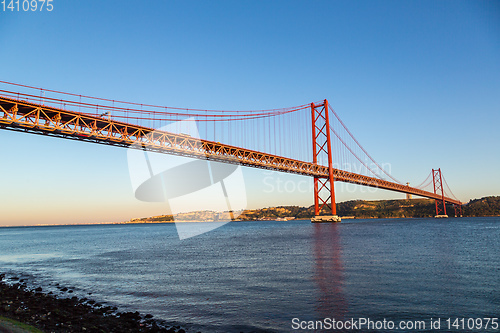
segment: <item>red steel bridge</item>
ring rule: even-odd
[[[454,205],[456,217],[461,215],[461,202],[454,196],[439,169],[432,171],[424,182],[414,187],[401,183],[371,157],[352,134],[326,99],[321,101],[288,108],[251,111],[224,111],[178,108],[126,102],[80,95],[0,81],[0,129],[11,130],[123,147],[139,146],[149,151],[179,155],[309,176],[314,178],[315,215],[329,214],[336,215],[335,194],[334,187],[336,181],[383,189],[434,199],[436,204],[436,215],[446,215],[446,204]],[[197,122],[200,138],[193,137],[182,132],[182,127],[173,132],[157,130],[168,124],[178,124],[185,119]]]

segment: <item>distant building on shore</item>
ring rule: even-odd
[[[413,199],[412,198],[412,195],[408,193],[406,195],[406,199],[409,200]],[[409,188],[409,184],[411,183],[407,182],[406,184]]]

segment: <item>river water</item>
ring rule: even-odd
[[[483,318],[483,327],[477,331],[500,332],[500,328],[494,330],[493,319],[485,331],[486,318],[500,318],[500,218],[483,218],[346,220],[339,224],[312,224],[308,221],[291,221],[233,222],[200,236],[179,241],[174,224],[101,225],[0,228],[0,271],[23,277],[30,284],[58,293],[57,284],[69,287],[75,292],[69,296],[90,297],[123,310],[150,313],[157,318],[186,326],[189,332],[290,332],[297,328],[306,328],[302,331],[327,331],[332,320],[352,323],[361,318],[372,321],[376,331],[388,331],[378,326],[385,320],[407,328],[420,320],[426,324],[420,331],[432,331],[430,321],[440,319],[441,331],[448,331],[446,319],[458,324],[449,331],[472,331],[469,318]],[[369,330],[366,325],[358,331]]]

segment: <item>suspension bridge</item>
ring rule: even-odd
[[[138,146],[147,151],[159,152],[296,174],[313,177],[315,215],[321,220],[319,216],[327,214],[336,221],[335,181],[383,189],[434,199],[436,207],[436,216],[447,216],[446,203],[454,206],[456,216],[461,216],[462,203],[454,196],[440,169],[433,169],[421,184],[413,187],[400,182],[371,157],[350,131],[326,99],[294,107],[251,111],[233,111],[190,109],[127,102],[81,95],[8,82],[0,80],[0,129],[11,130],[122,147]],[[183,133],[181,120],[195,121],[198,126],[199,138]],[[179,126],[175,131],[162,131],[161,128],[171,124]]]

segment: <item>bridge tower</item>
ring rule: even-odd
[[[323,102],[317,105],[311,103],[312,126],[313,160],[313,164],[318,164],[318,158],[326,157],[328,161],[328,176],[314,176],[314,194],[315,216],[311,221],[314,222],[340,222],[340,218],[336,214],[336,205],[334,187],[334,183],[332,155],[332,150],[330,136],[329,111],[328,102],[326,98]],[[330,208],[331,212],[331,216],[319,216],[323,208]]]
[[[433,182],[434,188],[434,193],[437,194],[441,194],[441,199],[439,200],[435,199],[436,213],[436,217],[448,217],[446,211],[446,206],[444,194],[444,190],[442,182],[441,168],[437,169],[432,169]]]

